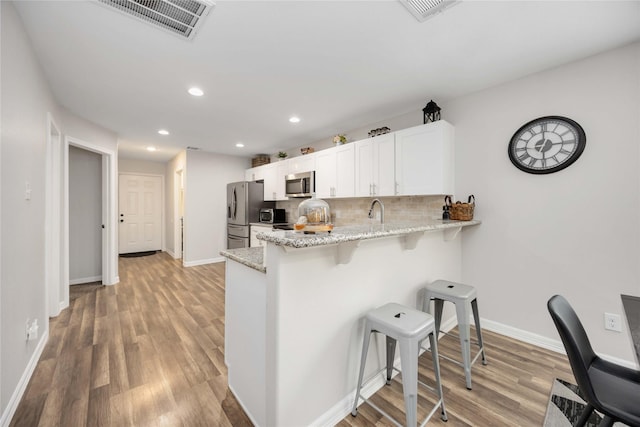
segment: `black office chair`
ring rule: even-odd
[[[617,421],[621,422],[633,427],[640,427],[640,371],[633,370],[604,360],[594,353],[583,326],[575,312],[565,298],[559,295],[555,295],[547,302],[548,309],[559,333],[564,346],[575,378],[588,404],[575,426],[584,426],[594,409],[603,414],[604,418],[598,427],[608,427]]]

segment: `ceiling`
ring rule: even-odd
[[[165,161],[189,146],[216,153],[250,156],[298,147],[412,111],[419,115],[427,101],[434,98],[438,103],[620,46],[640,39],[640,1],[464,1],[420,24],[398,1],[218,1],[191,42],[91,1],[47,1],[16,1],[16,5],[57,101],[74,113],[119,134],[119,155],[125,157]],[[191,85],[201,87],[206,95],[196,98],[186,92]],[[293,125],[288,120],[291,115],[300,116],[301,122]],[[154,154],[144,150],[149,144],[159,148]],[[169,130],[170,136],[161,136],[157,132],[160,128]],[[241,149],[234,147],[240,141],[246,146]]]

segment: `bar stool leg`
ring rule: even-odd
[[[396,340],[386,335],[386,365],[387,369],[386,384],[390,385],[393,372],[393,367],[395,355],[396,344]]]
[[[441,323],[443,312],[444,300],[436,298],[433,299],[434,303],[434,315],[433,315],[435,323],[435,330],[437,338],[439,336]]]
[[[363,345],[360,366],[358,381],[356,389],[356,393],[353,408],[351,413],[354,418],[357,414],[357,408],[360,397],[360,393],[362,384],[365,367],[365,365],[371,333],[372,331],[368,321],[366,325],[364,333]]]
[[[470,338],[469,309],[471,308],[469,302],[459,303],[455,304],[456,308],[459,332],[459,337],[462,351],[463,365],[465,376],[467,389],[472,390],[471,373],[471,357]]]
[[[482,355],[482,362],[485,366],[487,363],[485,355],[484,346],[482,337],[482,333],[480,324],[479,313],[477,303],[477,299],[474,299],[471,303],[472,307],[477,336]]]
[[[399,339],[401,359],[402,379],[406,418],[406,426],[412,427],[417,425],[417,390],[418,378],[417,373],[419,344],[416,340],[404,339]]]
[[[436,388],[438,395],[440,399],[441,413],[441,419],[446,422],[448,419],[446,412],[443,394],[441,382],[440,370],[438,353],[437,340],[434,333],[429,335],[431,355],[432,355],[436,384]]]

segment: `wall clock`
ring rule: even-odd
[[[586,137],[584,130],[578,123],[571,119],[559,116],[547,116],[532,120],[516,131],[510,141],[508,148],[508,154],[511,161],[517,168],[525,172],[535,174],[547,174],[559,171],[569,166],[577,160],[585,149]]]

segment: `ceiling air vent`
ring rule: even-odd
[[[399,0],[412,14],[418,21],[422,22],[431,17],[460,2],[462,0]]]
[[[195,35],[197,30],[204,18],[216,4],[208,0],[194,1],[196,0],[98,0],[102,3],[117,9],[121,12],[135,17],[140,20],[150,23],[174,34],[176,34],[188,39],[192,39]]]
[[[200,149],[199,147],[189,146],[185,148],[188,150],[197,151],[201,150]]]

